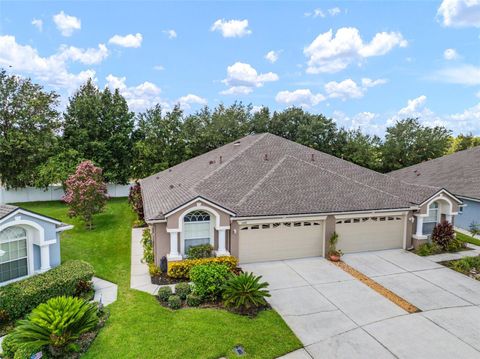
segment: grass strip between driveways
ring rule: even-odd
[[[479,246],[480,246],[480,240],[471,236],[465,234],[460,232],[456,231],[456,238],[461,241]]]
[[[353,268],[344,262],[340,261],[341,262],[331,262],[360,281],[365,284],[372,289],[392,302],[400,307],[409,313],[414,313],[421,312],[421,310],[401,297],[389,290],[367,276]]]

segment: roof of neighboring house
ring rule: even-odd
[[[0,204],[0,220],[5,217],[14,212],[18,210],[22,210],[22,211],[36,215],[42,217],[46,220],[51,222],[53,221],[57,227],[58,228],[62,228],[62,230],[72,228],[72,226],[68,224],[62,222],[54,218],[25,209],[17,206],[5,204]]]
[[[142,193],[146,220],[164,219],[166,214],[197,197],[202,197],[233,212],[238,216],[260,216],[321,213],[408,208],[421,203],[441,189],[436,187],[408,184],[390,176],[378,173],[338,158],[271,134],[266,133],[248,136],[141,180]]]
[[[480,199],[480,146],[458,152],[428,161],[392,172],[388,174],[407,182],[423,185],[429,185],[442,187],[446,189],[450,192],[458,196]]]

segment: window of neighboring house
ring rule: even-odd
[[[0,232],[0,282],[3,282],[22,277],[28,274],[27,240],[27,233],[22,227],[10,227]]]
[[[436,225],[439,221],[440,217],[440,210],[437,202],[433,202],[429,207],[429,213],[428,217],[425,217],[423,225],[423,234],[426,235],[431,235]]]
[[[194,246],[201,245],[210,243],[211,235],[211,229],[210,214],[204,211],[197,210],[189,213],[184,217],[184,250],[187,254],[189,247]]]

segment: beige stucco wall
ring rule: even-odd
[[[231,225],[230,234],[230,254],[238,258],[239,254],[239,226],[237,221],[232,221]]]
[[[443,193],[438,196],[437,196],[430,201],[422,205],[417,213],[422,214],[426,214],[427,212],[428,207],[432,202],[437,201],[439,204],[440,208],[440,212],[444,214],[448,212],[448,207],[447,203],[445,200],[446,197],[452,204],[452,212],[454,213],[458,213],[459,209],[459,205],[455,198],[446,193]]]
[[[328,215],[324,223],[325,227],[325,238],[324,236],[325,245],[323,253],[324,253],[324,256],[327,256],[328,252],[329,244],[330,239],[333,233],[335,232],[336,220],[334,215]]]
[[[155,264],[158,266],[162,257],[167,255],[170,251],[170,236],[168,232],[167,234],[166,227],[166,223],[156,223],[151,226],[152,234],[154,249],[154,254]]]
[[[185,213],[193,210],[198,207],[205,207],[213,213],[211,214],[218,213],[220,218],[220,226],[224,227],[230,225],[230,215],[227,213],[219,209],[213,207],[206,202],[201,200],[198,200],[186,207],[174,213],[167,218],[167,229],[177,229],[179,224],[179,218]]]

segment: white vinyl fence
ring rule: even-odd
[[[14,190],[8,190],[0,186],[0,203],[19,203],[24,202],[45,201],[60,200],[64,194],[63,189],[61,185],[51,185],[46,189],[30,187]],[[107,190],[110,197],[127,197],[129,193],[129,190],[132,184],[127,185],[107,184]]]

